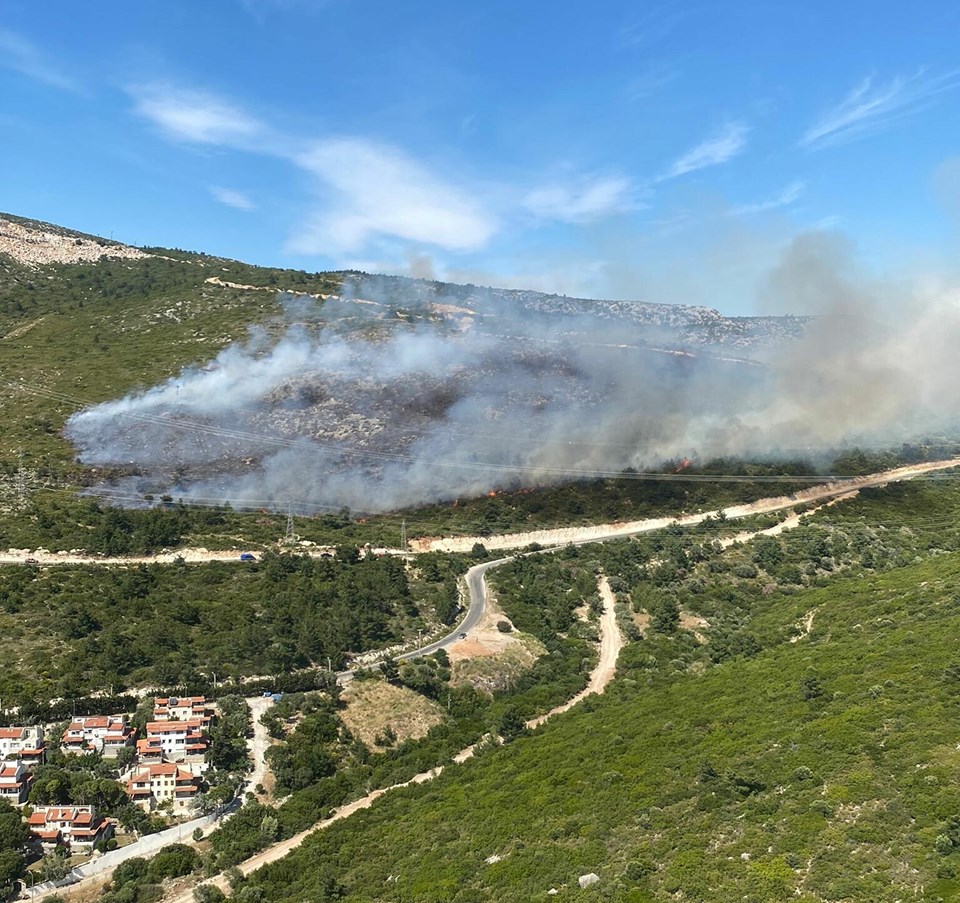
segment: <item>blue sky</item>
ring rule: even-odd
[[[956,258],[960,184],[960,7],[950,2],[663,2],[383,2],[364,0],[104,0],[90,7],[59,0],[0,0],[0,209],[140,244],[183,247],[264,264],[316,270],[349,267],[586,295],[703,304],[744,315],[762,309],[767,274],[795,236],[815,229],[843,233],[858,266],[876,276],[931,275]]]

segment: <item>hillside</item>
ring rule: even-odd
[[[958,893],[957,656],[952,637],[960,626],[958,537],[951,515],[960,499],[954,486],[894,486],[832,508],[781,540],[760,539],[692,566],[691,547],[682,555],[679,534],[643,548],[644,541],[570,551],[569,568],[603,566],[652,617],[621,655],[617,679],[607,694],[537,731],[446,772],[434,782],[396,793],[364,813],[309,837],[300,850],[253,875],[249,882],[268,900],[322,899],[432,901],[531,900],[557,889],[560,899],[637,901],[877,901],[954,899]],[[553,578],[560,560],[524,563],[522,585],[538,587],[556,601]],[[672,621],[657,594],[699,615]],[[594,888],[579,890],[577,877],[592,872],[601,878]],[[505,610],[519,616],[508,592]]]
[[[96,483],[102,496],[131,504],[149,495],[261,508],[382,510],[512,488],[547,485],[565,477],[611,474],[690,453],[695,425],[730,400],[765,391],[766,371],[753,360],[798,337],[807,322],[797,318],[726,318],[709,309],[622,301],[598,301],[354,273],[308,273],[262,268],[184,251],[129,246],[27,220],[0,215],[0,377],[5,383],[0,461],[10,474],[21,450],[32,483]],[[669,419],[659,416],[666,399],[680,391],[687,409]]]

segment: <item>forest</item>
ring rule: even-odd
[[[351,653],[376,649],[415,637],[417,628],[439,623],[435,604],[446,619],[453,615],[449,592],[453,576],[466,566],[457,555],[425,575],[409,575],[402,558],[359,555],[354,547],[344,547],[337,559],[266,553],[257,563],[155,564],[125,567],[67,566],[43,569],[27,565],[0,569],[0,629],[8,641],[0,652],[0,697],[7,706],[55,697],[77,698],[98,690],[115,693],[126,687],[192,685],[255,675],[276,676],[315,666],[342,668]]]
[[[960,495],[952,475],[941,479],[865,491],[860,498],[823,509],[805,527],[720,552],[702,537],[664,534],[537,559],[547,570],[600,566],[623,581],[619,593],[631,617],[673,602],[678,612],[701,614],[705,642],[669,614],[645,621],[621,655],[618,678],[604,697],[587,701],[570,714],[428,784],[393,793],[376,806],[310,837],[301,850],[254,874],[247,883],[268,900],[337,899],[375,900],[391,875],[399,900],[523,900],[577,884],[577,875],[596,871],[602,881],[577,898],[652,901],[686,897],[705,900],[846,899],[892,901],[923,893],[948,899],[960,891],[957,782],[958,659],[952,639],[960,625],[960,567],[951,553],[960,548],[956,516]]]

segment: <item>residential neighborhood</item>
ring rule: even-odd
[[[126,714],[119,716],[88,716],[75,719],[62,734],[61,748],[65,752],[70,752],[81,755],[98,752],[106,758],[116,758],[119,750],[134,745],[135,730],[129,725]]]
[[[97,815],[93,806],[45,807],[41,806],[33,810],[27,820],[32,837],[39,843],[44,852],[51,852],[58,847],[64,847],[72,853],[92,852],[96,844],[111,837],[114,831],[114,822]]]
[[[133,806],[152,818],[180,821],[196,814],[198,798],[208,786],[204,776],[210,768],[210,731],[217,719],[217,707],[203,696],[176,697],[168,696],[152,699],[152,707],[138,707],[138,718],[130,713],[76,716],[65,726],[0,726],[0,799],[21,810],[35,856],[59,854],[73,857],[113,846],[125,835],[119,819],[102,814],[93,796],[112,793],[116,810],[116,796],[122,792]],[[90,759],[96,769],[90,780],[90,798],[63,804],[62,790],[45,783],[31,795],[37,770],[48,766],[53,759],[61,766],[75,758]]]

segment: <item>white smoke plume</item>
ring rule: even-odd
[[[891,326],[887,299],[853,270],[843,243],[827,235],[803,236],[789,247],[764,288],[771,309],[816,314],[815,320],[727,320],[705,309],[657,310],[475,289],[444,293],[428,282],[363,279],[323,306],[287,299],[284,321],[224,350],[216,359],[144,392],[82,411],[69,420],[67,433],[85,464],[114,469],[111,486],[131,498],[149,492],[198,501],[311,511],[344,506],[368,512],[650,466],[670,457],[789,454],[844,444],[906,441],[953,426],[958,408],[956,349],[960,336],[960,296],[939,286],[913,293],[911,316],[898,312]]]

